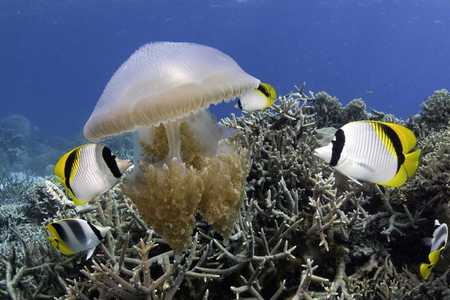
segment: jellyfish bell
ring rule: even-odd
[[[222,52],[213,48],[193,43],[155,42],[144,46],[137,50],[115,73],[107,85],[84,128],[84,135],[89,140],[95,142],[109,136],[115,135],[141,128],[151,128],[162,124],[166,131],[169,144],[169,152],[167,158],[180,158],[179,127],[183,120],[187,118],[192,114],[206,108],[210,105],[229,100],[258,87],[260,81],[242,70],[238,64],[229,56]]]
[[[243,149],[239,149],[223,140],[224,133],[215,120],[207,111],[208,106],[238,97],[258,88],[261,81],[247,73],[228,55],[214,48],[192,43],[156,42],[141,47],[117,70],[108,83],[84,128],[84,136],[89,140],[95,142],[107,137],[133,131],[137,131],[140,150],[139,165],[130,184],[125,186],[124,191],[133,201],[146,222],[165,238],[174,249],[181,249],[189,242],[195,221],[194,216],[197,210],[220,232],[226,235],[230,232],[240,206],[243,187],[248,171],[248,160]]]

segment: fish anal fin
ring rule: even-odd
[[[388,181],[381,183],[376,183],[378,184],[387,187],[399,187],[401,186],[407,181],[408,177],[408,176],[405,169],[402,166],[393,178]]]
[[[403,166],[404,167],[408,177],[412,177],[415,173],[417,169],[419,164],[419,160],[420,154],[421,153],[420,149],[418,149],[414,151],[405,155],[405,160]]]

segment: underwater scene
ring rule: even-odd
[[[104,0],[98,1],[4,0],[0,2],[1,71],[0,148],[0,299],[112,299],[160,300],[181,299],[324,299],[450,299],[450,252],[447,246],[450,206],[450,1],[442,0]]]

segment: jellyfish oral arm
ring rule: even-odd
[[[164,125],[166,132],[169,150],[166,159],[167,163],[168,162],[173,159],[175,159],[179,161],[181,161],[181,144],[180,127],[181,121],[177,119],[178,120],[171,121],[164,123]]]

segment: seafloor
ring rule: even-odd
[[[47,176],[59,155],[83,140],[65,141],[40,137],[38,131],[24,117],[14,116],[0,120],[0,299],[303,299],[450,299],[449,251],[445,251],[429,280],[423,282],[418,275],[419,264],[426,261],[429,249],[423,240],[432,236],[434,219],[449,223],[450,177],[450,94],[445,90],[436,91],[424,102],[420,112],[405,122],[391,115],[368,110],[361,99],[354,100],[344,106],[335,98],[324,92],[312,93],[299,89],[279,99],[272,108],[262,112],[247,114],[240,118],[231,117],[222,121],[223,125],[237,130],[234,141],[250,150],[251,165],[239,218],[229,239],[224,241],[199,215],[193,235],[193,243],[181,254],[176,254],[137,214],[130,200],[121,192],[121,183],[102,197],[98,202],[79,211],[73,207],[54,177]],[[360,186],[333,173],[330,167],[313,155],[312,151],[327,136],[325,127],[339,127],[350,121],[364,119],[385,120],[403,123],[415,131],[423,155],[416,175],[403,187],[382,192],[369,183]],[[50,220],[77,216],[114,228],[91,260],[85,261],[82,256],[64,257],[50,247],[45,235],[45,226]],[[129,156],[132,141],[129,136],[106,142],[121,156]]]

